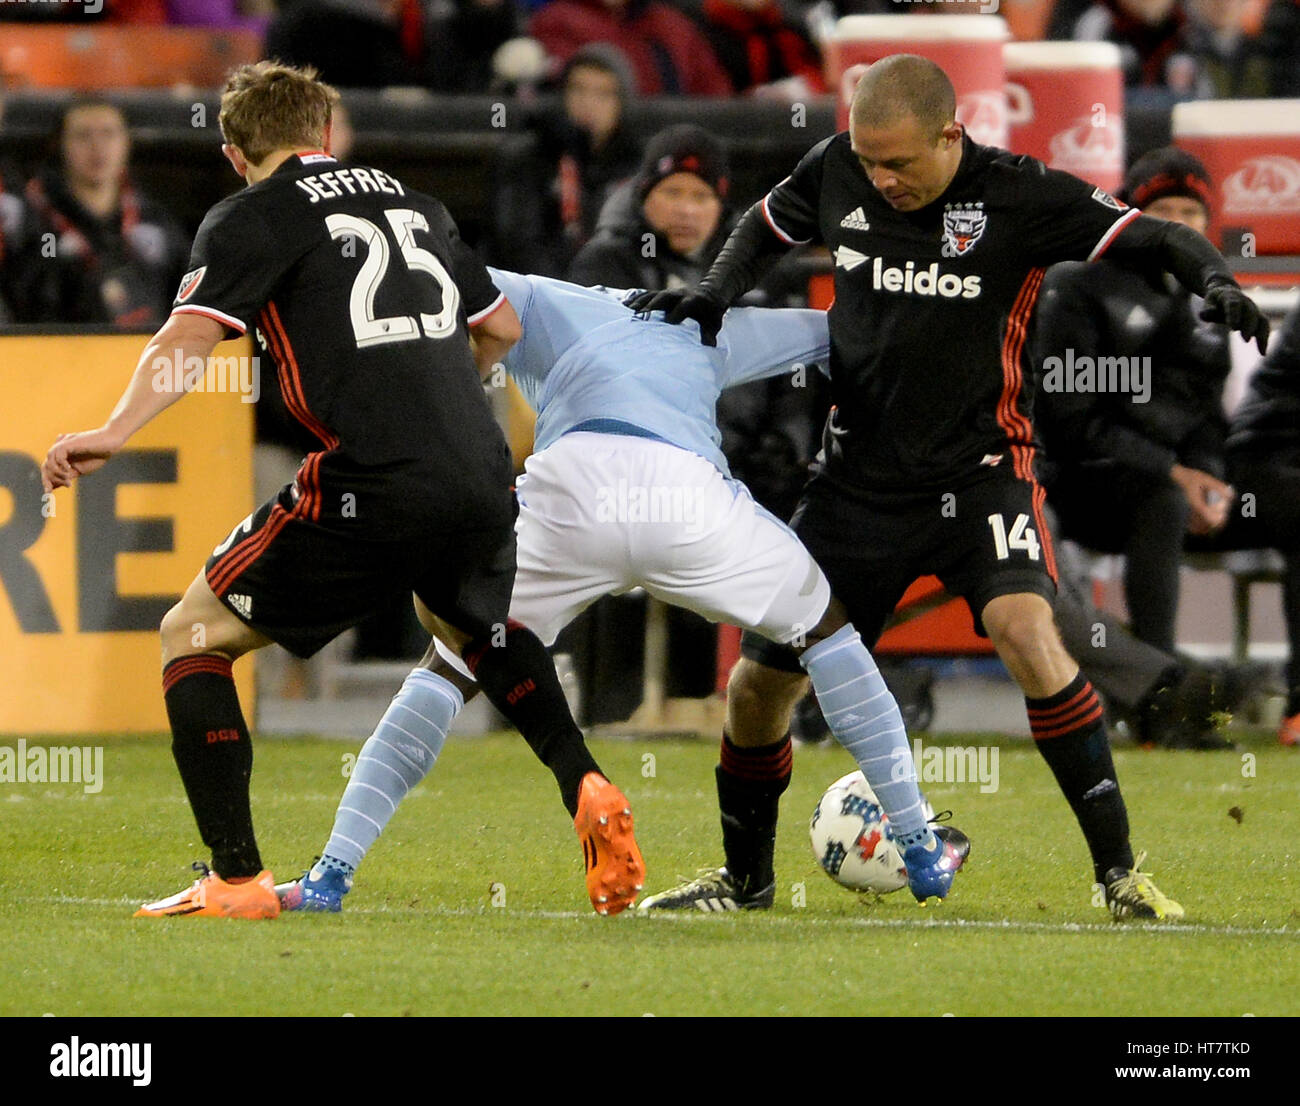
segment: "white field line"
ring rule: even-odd
[[[1300,939],[1300,927],[1258,927],[1180,923],[1163,924],[1130,922],[1060,923],[1007,920],[976,920],[933,917],[913,920],[898,918],[859,918],[776,915],[760,915],[748,912],[755,922],[764,925],[863,929],[1000,931],[1029,933],[1189,935],[1239,937],[1265,936]],[[345,907],[346,914],[365,916],[416,914],[427,917],[464,918],[495,916],[512,919],[539,920],[600,919],[591,911],[522,910],[505,908],[457,908],[432,906],[413,908],[382,906]],[[22,903],[74,906],[138,907],[143,900],[129,897],[97,898],[70,896],[18,896],[7,900],[17,905]],[[685,911],[639,916],[630,911],[624,916],[641,918],[639,924],[714,924],[730,915]]]

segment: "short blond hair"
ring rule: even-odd
[[[296,68],[271,59],[239,66],[230,72],[221,96],[219,127],[226,142],[240,149],[250,164],[259,164],[275,150],[323,145],[325,131],[339,97],[336,90],[318,79],[318,71],[310,67]]]

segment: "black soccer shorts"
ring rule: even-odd
[[[516,565],[513,524],[478,529],[450,528],[441,531],[432,519],[427,536],[397,540],[370,531],[357,532],[308,520],[296,509],[299,503],[291,483],[260,507],[218,546],[206,563],[205,576],[215,595],[246,624],[299,657],[308,658],[337,636],[361,621],[391,599],[395,587],[411,590],[437,616],[476,639],[507,623]]]
[[[866,646],[872,648],[908,586],[920,576],[937,575],[948,592],[967,601],[978,634],[986,636],[979,614],[989,601],[1004,594],[1033,593],[1055,602],[1056,573],[1051,541],[1042,512],[1044,493],[1039,484],[1019,478],[1010,466],[982,469],[975,478],[952,490],[917,493],[846,491],[819,475],[810,482],[790,524],[821,567]],[[802,673],[794,650],[746,632],[742,644],[742,655],[776,669]]]

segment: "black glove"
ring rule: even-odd
[[[1266,353],[1270,327],[1266,318],[1254,303],[1235,282],[1220,278],[1211,282],[1204,295],[1204,305],[1199,313],[1199,319],[1208,322],[1226,324],[1229,328],[1242,334],[1246,339],[1255,341],[1261,354]]]
[[[679,300],[684,293],[680,291],[676,292],[666,292],[650,290],[643,290],[633,293],[624,299],[623,304],[638,315],[644,315],[650,310],[656,309],[649,306],[659,297],[675,297],[673,305]]]
[[[646,292],[628,302],[628,306],[642,315],[655,311],[664,311],[665,322],[676,325],[688,318],[696,320],[700,327],[702,344],[715,347],[727,306],[709,292],[697,288],[693,290],[664,291],[656,293]]]

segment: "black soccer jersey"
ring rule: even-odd
[[[255,327],[266,358],[273,364],[286,408],[318,444],[298,474],[303,516],[327,525],[379,525],[389,534],[420,531],[430,519],[499,525],[511,473],[508,448],[483,392],[467,339],[467,328],[505,302],[484,267],[462,240],[445,206],[373,168],[342,164],[321,152],[291,156],[267,178],[221,201],[207,212],[172,311],[208,315],[238,334]],[[261,386],[272,387],[270,373],[262,373]]]
[[[1137,212],[1071,175],[1046,169],[1039,161],[964,140],[963,156],[953,181],[938,199],[916,212],[896,212],[871,184],[851,149],[847,132],[816,145],[789,176],[764,198],[761,209],[772,230],[786,243],[822,242],[832,251],[835,298],[830,314],[832,394],[836,405],[825,436],[825,475],[837,483],[887,489],[932,489],[969,476],[982,465],[1012,464],[1025,480],[1032,473],[1032,386],[1025,354],[1032,313],[1045,267],[1057,261],[1096,258]]]

